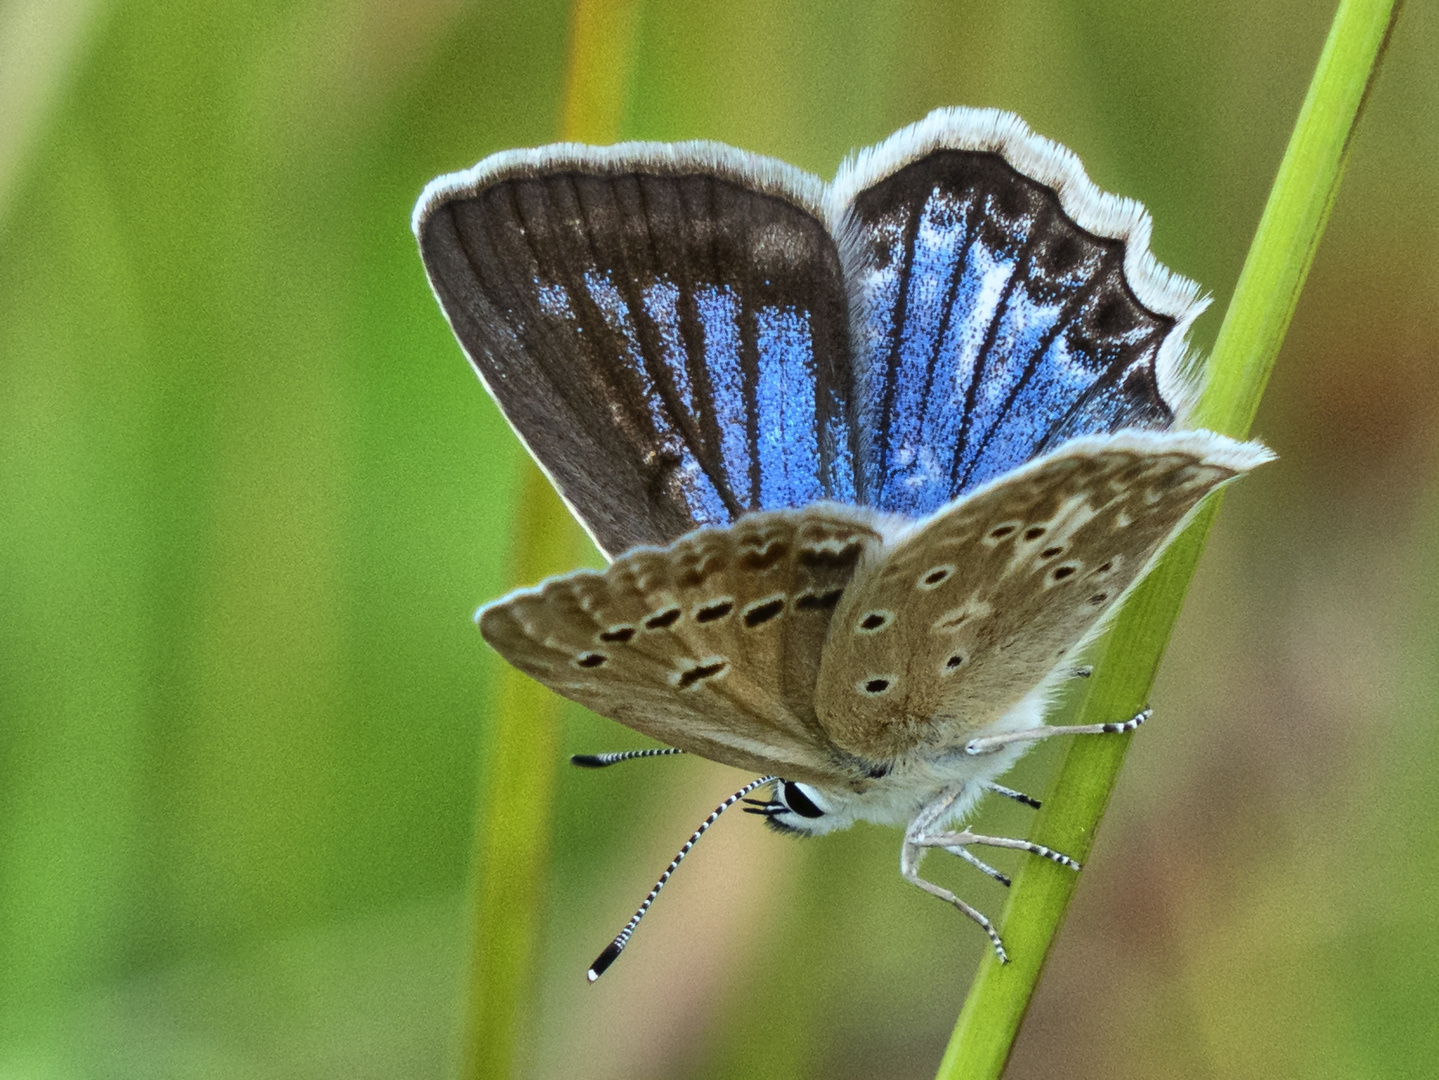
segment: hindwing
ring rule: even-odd
[[[838,747],[868,760],[888,760],[922,746],[929,757],[955,751],[1044,685],[1057,669],[1074,658],[1210,491],[1272,457],[1259,443],[1239,443],[1206,432],[1136,433],[1078,439],[952,503],[864,564],[836,611],[823,658],[816,698],[819,721]]]
[[[835,750],[815,716],[814,698],[829,621],[861,559],[879,544],[879,534],[864,511],[821,504],[802,511],[750,513],[731,528],[702,528],[666,548],[640,548],[620,557],[603,572],[580,571],[510,595],[483,609],[478,618],[483,636],[509,663],[573,701],[663,742],[723,763],[825,785],[864,785],[865,767]]]

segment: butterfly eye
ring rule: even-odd
[[[818,818],[824,815],[824,811],[806,794],[800,784],[789,781],[783,781],[781,785],[781,796],[788,808],[798,816],[811,819]]]

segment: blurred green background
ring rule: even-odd
[[[468,616],[504,589],[520,450],[464,363],[426,286],[407,222],[424,181],[497,150],[556,137],[569,14],[566,2],[0,0],[0,1077],[444,1077],[451,1065],[466,937],[465,894],[480,748],[495,669]],[[1355,140],[1349,174],[1255,429],[1282,457],[1229,495],[1108,820],[1012,1062],[1010,1077],[1404,1077],[1432,1075],[1439,1045],[1439,457],[1439,11],[1410,4]],[[651,3],[643,7],[626,137],[721,139],[831,176],[842,155],[943,104],[1003,106],[1077,151],[1100,186],[1142,199],[1155,215],[1155,253],[1217,296],[1196,337],[1212,341],[1333,11],[1329,2],[793,2]],[[869,827],[808,844],[773,836],[748,817],[721,822],[660,901],[623,961],[594,989],[581,976],[687,833],[743,776],[687,759],[561,777],[539,996],[523,1041],[532,1077],[929,1077],[985,942],[971,926],[897,877],[898,833]],[[627,731],[573,710],[562,734],[566,752],[638,745]],[[998,886],[936,862],[935,873],[996,913]],[[1021,766],[1015,783],[1042,794],[1053,754],[1041,749]],[[990,807],[984,824],[1023,833],[1021,808]]]

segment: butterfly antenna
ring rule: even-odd
[[[764,776],[751,781],[724,801],[704,820],[678,852],[632,917],[612,942],[599,956],[587,971],[587,980],[593,983],[608,969],[626,947],[638,924],[652,904],[659,893],[688,853],[709,828],[716,822],[723,812],[754,790],[777,780],[776,776]]]
[[[570,763],[578,767],[592,769],[604,768],[624,761],[681,754],[686,752],[679,748],[667,747],[595,754],[579,754],[571,756]]]

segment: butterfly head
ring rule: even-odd
[[[781,779],[775,782],[770,798],[766,800],[747,799],[746,811],[763,816],[767,825],[776,831],[791,835],[820,835],[852,824],[853,816],[847,813],[846,800],[841,796],[824,792],[812,785]]]

